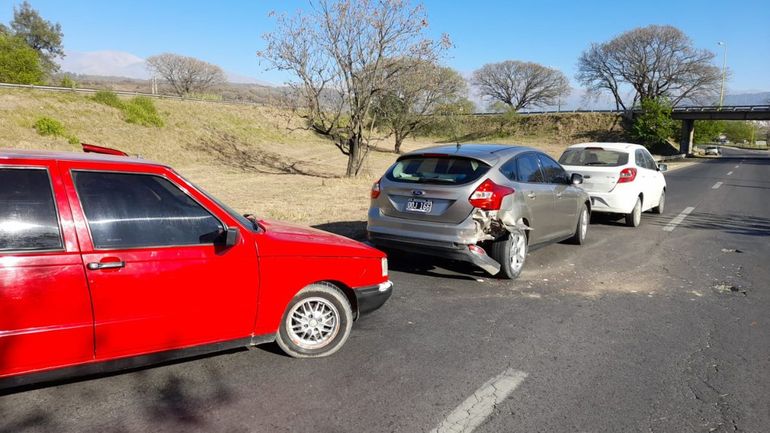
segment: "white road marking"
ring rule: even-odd
[[[470,433],[483,423],[494,411],[495,406],[503,402],[527,377],[527,373],[513,369],[507,369],[502,373],[486,382],[467,399],[463,402],[442,421],[437,428],[433,429],[430,433]]]
[[[716,182],[712,187],[712,189],[717,189],[724,183],[722,182]]]
[[[733,171],[731,171],[726,174],[729,176],[733,174]]]
[[[667,225],[662,229],[665,231],[672,232],[679,224],[683,222],[686,217],[696,208],[693,207],[687,207],[676,217]]]
[[[739,168],[739,165],[737,165],[733,168]]]

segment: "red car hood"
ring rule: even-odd
[[[265,231],[263,236],[271,242],[259,242],[259,254],[263,256],[304,256],[327,257],[370,257],[374,258],[385,257],[385,254],[378,250],[362,243],[339,235],[308,227],[270,220],[260,220],[259,224]]]

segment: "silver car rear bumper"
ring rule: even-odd
[[[452,259],[472,263],[493,275],[499,272],[500,264],[485,254],[480,254],[469,249],[469,245],[476,245],[479,240],[476,225],[471,216],[459,224],[454,224],[430,222],[397,218],[380,215],[379,209],[372,209],[370,214],[367,232],[368,240],[375,246]]]

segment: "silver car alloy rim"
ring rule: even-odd
[[[659,206],[658,207],[660,210],[661,212],[664,208],[665,204],[665,193],[664,191],[661,195],[659,202]]]
[[[301,301],[290,310],[286,320],[288,334],[292,342],[301,348],[311,350],[323,347],[333,341],[340,329],[339,313],[336,307],[326,299],[318,297],[311,297]]]
[[[587,233],[588,223],[588,213],[587,209],[583,209],[581,214],[581,218],[580,223],[581,224],[580,228],[581,234],[580,232],[581,239],[585,239]]]
[[[639,225],[641,217],[641,201],[637,200],[637,202],[635,206],[633,211],[633,215],[634,225]]]
[[[514,273],[518,273],[521,269],[523,267],[526,255],[526,238],[521,232],[512,234],[510,258],[511,263],[511,267]]]

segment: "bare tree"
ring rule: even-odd
[[[471,83],[476,86],[482,96],[487,98],[505,103],[514,110],[518,110],[532,106],[544,106],[555,105],[560,98],[569,94],[571,90],[567,78],[561,71],[535,63],[512,60],[508,60],[498,63],[489,63],[474,72]]]
[[[437,109],[456,102],[463,98],[467,92],[466,82],[460,74],[451,68],[441,66],[428,62],[415,62],[407,58],[396,63],[408,62],[412,65],[399,65],[405,69],[403,73],[395,75],[387,84],[388,88],[377,97],[374,112],[379,124],[386,129],[394,136],[395,142],[394,151],[400,153],[403,140],[417,128],[429,120],[429,115],[434,114]]]
[[[638,104],[642,99],[658,99],[663,96],[674,105],[686,100],[698,101],[717,94],[721,78],[720,69],[711,63],[715,55],[712,51],[694,48],[692,42],[685,34],[675,27],[653,25],[626,32],[605,43],[594,44],[579,57],[576,79],[593,93],[609,92],[615,100],[616,108],[626,110]],[[624,87],[633,91],[633,97],[629,104],[623,99]]]
[[[370,148],[374,125],[373,110],[376,97],[385,91],[389,82],[407,71],[409,63],[391,60],[407,58],[416,61],[435,61],[448,43],[446,37],[437,43],[423,35],[428,23],[422,6],[410,7],[408,0],[321,0],[312,3],[308,14],[300,12],[291,17],[279,16],[277,20],[277,30],[264,36],[268,46],[257,54],[277,69],[291,72],[299,80],[288,84],[296,91],[300,105],[295,107],[295,112],[304,118],[308,128],[331,139],[341,152],[348,157],[346,176],[355,176],[359,174]]]
[[[169,53],[149,57],[146,61],[149,72],[157,74],[172,86],[174,92],[180,96],[185,96],[197,92],[202,92],[211,87],[226,81],[225,74],[219,66],[195,58]]]

